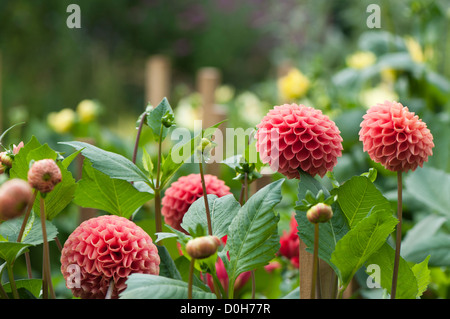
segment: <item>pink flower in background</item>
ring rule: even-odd
[[[105,298],[110,282],[114,280],[114,289],[111,298],[117,298],[120,292],[126,288],[126,278],[133,273],[139,273],[159,275],[160,258],[156,247],[148,234],[133,222],[125,218],[113,215],[106,215],[90,219],[80,224],[68,238],[61,253],[61,271],[66,281],[66,286],[72,290],[73,295],[84,299]],[[68,282],[74,272],[79,270],[80,274],[79,286]]]
[[[281,173],[290,178],[300,178],[298,168],[313,176],[317,174],[322,177],[337,164],[337,158],[342,155],[342,138],[336,124],[319,110],[302,105],[292,104],[285,104],[273,107],[257,126],[258,130],[256,134],[257,141],[256,146],[263,163],[268,163],[273,170]]]
[[[183,217],[189,208],[191,204],[199,198],[203,196],[203,192],[200,174],[192,174],[180,177],[177,181],[173,182],[169,188],[165,192],[165,194],[162,200],[162,214],[166,223],[173,228],[184,232],[180,225]],[[213,194],[221,197],[230,194],[230,188],[224,184],[226,183],[215,176],[206,174],[205,176],[205,183],[207,194]]]
[[[50,159],[37,160],[39,161],[34,162],[28,172],[28,181],[31,186],[41,192],[46,193],[51,192],[56,185],[61,182],[62,178],[60,169],[54,160]]]
[[[21,179],[14,178],[3,183],[0,188],[0,220],[6,220],[14,218],[20,216],[25,210],[28,205],[32,204],[33,194],[32,188],[30,186],[27,182]]]
[[[414,171],[418,166],[422,167],[424,162],[428,161],[428,157],[433,154],[432,149],[434,146],[433,137],[427,126],[414,112],[410,112],[408,108],[397,102],[392,102],[386,101],[371,107],[363,117],[363,120],[360,125],[359,139],[363,144],[363,148],[369,155],[372,160],[383,165],[387,169],[391,171],[401,171],[406,172],[410,170]]]
[[[297,268],[299,267],[299,237],[297,233],[297,228],[298,224],[295,218],[295,214],[293,214],[291,218],[290,224],[290,228],[288,232],[284,231],[280,239],[280,245],[279,254],[289,259],[293,266]]]

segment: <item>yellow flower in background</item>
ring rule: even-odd
[[[363,69],[368,67],[372,65],[376,62],[376,55],[373,53],[369,51],[359,51],[351,55],[346,58],[346,62],[348,67],[356,69]]]
[[[297,69],[291,69],[286,76],[282,77],[278,81],[278,88],[280,95],[283,100],[291,100],[303,97],[307,92],[310,86],[310,82],[308,78],[301,72]]]
[[[78,113],[79,118],[82,123],[86,123],[90,122],[94,120],[98,114],[98,104],[95,102],[91,100],[82,100],[78,105],[76,109],[77,115]]]
[[[405,38],[405,44],[410,55],[412,60],[418,63],[421,63],[425,61],[424,54],[421,46],[413,37],[409,36]]]
[[[55,132],[60,133],[66,133],[70,131],[73,126],[75,122],[76,116],[75,112],[72,109],[66,108],[58,112],[52,112],[48,114],[47,121],[49,125]]]
[[[397,77],[397,73],[395,69],[389,68],[383,68],[380,73],[381,79],[383,82],[391,84],[394,83]]]
[[[391,101],[397,101],[399,98],[398,94],[386,83],[381,83],[376,87],[368,89],[361,92],[360,99],[364,107],[369,108],[372,106],[382,102],[386,100]]]
[[[215,99],[218,104],[225,104],[232,100],[232,99],[234,96],[235,92],[234,88],[228,85],[222,85],[218,87],[215,92]]]
[[[258,96],[253,93],[249,91],[245,91],[236,97],[236,108],[237,106],[239,116],[249,124],[254,126],[254,125],[258,124],[260,120],[264,114],[264,107],[263,103]]]

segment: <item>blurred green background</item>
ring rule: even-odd
[[[136,132],[135,122],[146,106],[145,67],[148,57],[157,54],[164,54],[171,61],[171,81],[169,102],[179,115],[176,119],[181,126],[189,124],[187,118],[197,112],[200,104],[196,86],[197,72],[204,67],[216,67],[221,73],[221,85],[215,99],[226,107],[229,127],[254,127],[270,107],[281,103],[295,102],[319,108],[336,122],[344,140],[344,151],[334,171],[337,179],[343,181],[372,167],[378,168],[377,186],[395,202],[395,179],[392,174],[370,160],[358,140],[359,123],[368,107],[385,99],[397,100],[424,119],[434,136],[434,154],[424,166],[434,170],[422,187],[435,184],[449,185],[450,175],[450,39],[450,3],[446,0],[404,0],[396,1],[354,0],[350,1],[304,0],[188,0],[96,1],[0,0],[1,103],[3,112],[1,122],[3,129],[20,122],[27,123],[9,132],[6,138],[8,143],[26,142],[33,135],[59,150],[58,141],[93,137],[98,146],[131,157]],[[442,214],[447,218],[440,230],[448,240],[450,236],[450,217],[448,213],[448,194],[437,201],[437,210],[411,196],[415,185],[412,178],[406,183],[405,208],[405,234],[429,214]],[[431,264],[434,278],[429,297],[450,298],[450,278],[448,258]],[[296,200],[296,181],[286,181],[285,196],[279,208],[282,213],[280,232],[287,229],[293,204]],[[265,291],[266,296],[277,297],[291,289],[290,272],[271,282],[277,290]],[[65,21],[71,13],[65,12],[70,3],[79,4],[81,11],[81,29],[69,29]],[[71,231],[75,223],[69,206],[67,215],[62,214],[55,223],[63,236]],[[94,116],[83,121],[76,109],[82,100],[94,101],[96,108]],[[372,12],[366,12],[371,3],[380,7],[380,28],[368,28],[367,21]],[[241,185],[232,179],[235,172],[225,167],[221,176],[236,195]],[[186,174],[196,169],[186,165],[178,174]],[[54,116],[64,109],[73,110],[60,118]],[[145,145],[152,139],[144,133],[141,144]],[[141,224],[151,227],[148,219],[142,217]],[[287,71],[293,69],[301,73],[290,76]],[[425,201],[436,202],[432,193]],[[283,85],[278,79],[287,74]],[[304,92],[295,92],[301,86]],[[417,174],[425,174],[420,168]]]

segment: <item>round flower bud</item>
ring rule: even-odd
[[[46,193],[51,192],[56,185],[61,182],[62,178],[60,169],[54,160],[50,159],[45,159],[34,162],[28,172],[28,181],[32,187],[36,189],[42,193]]]
[[[61,271],[66,281],[66,286],[71,289],[74,296],[84,299],[104,299],[112,280],[114,281],[114,287],[111,298],[117,298],[126,287],[126,280],[131,273],[139,273],[159,275],[160,259],[157,248],[148,234],[141,228],[126,218],[114,215],[104,215],[99,217],[89,219],[80,224],[68,238],[65,243],[61,255]]]
[[[323,203],[318,203],[309,209],[306,214],[308,221],[314,224],[319,223],[324,223],[330,220],[333,216],[333,212],[331,206],[327,205]]]
[[[21,179],[15,178],[4,182],[0,188],[0,220],[6,220],[14,218],[20,216],[25,210],[27,206],[31,203],[33,196],[32,189],[28,183]]]
[[[8,152],[1,152],[0,155],[0,162],[5,166],[10,168],[12,165],[12,159]]]
[[[206,258],[214,254],[217,250],[221,243],[219,238],[215,236],[201,236],[203,237],[198,237],[189,241],[186,245],[186,250],[188,254],[192,257],[196,259],[201,259]]]

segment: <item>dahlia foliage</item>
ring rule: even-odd
[[[388,296],[395,281],[390,278],[393,252],[388,240],[400,221],[394,215],[391,201],[378,189],[376,172],[369,157],[389,170],[399,172],[416,171],[407,182],[410,192],[418,184],[416,180],[431,172],[419,170],[433,153],[433,136],[425,123],[400,103],[386,101],[370,108],[360,121],[359,141],[369,156],[364,164],[364,156],[357,157],[367,170],[342,181],[334,169],[343,153],[343,139],[337,125],[322,110],[296,103],[273,106],[256,127],[255,142],[246,143],[244,151],[223,160],[223,168],[233,176],[204,174],[210,164],[188,162],[199,148],[216,147],[212,137],[221,122],[203,130],[186,141],[172,146],[166,139],[177,126],[174,113],[166,98],[156,107],[150,106],[139,116],[132,160],[88,143],[78,141],[60,142],[61,151],[56,151],[32,137],[29,142],[6,148],[0,143],[4,150],[0,155],[0,258],[5,261],[9,283],[5,285],[0,277],[0,298],[18,298],[32,295],[36,298],[72,297],[83,298],[176,298],[265,298],[269,296],[292,298],[342,298],[357,273],[363,275],[370,265],[379,265],[382,278],[379,284]],[[397,297],[415,299],[423,295],[430,281],[427,257],[406,238],[406,251],[415,257],[414,262],[400,257],[402,284],[397,285]],[[53,240],[60,249],[60,281],[51,279],[49,244]],[[28,253],[43,243],[42,279],[33,278],[34,255]],[[12,267],[23,254],[29,275],[16,285]],[[94,209],[94,216],[79,218],[72,230],[67,226],[76,212],[71,206]],[[150,153],[139,139],[142,130],[148,130],[156,144]],[[74,179],[70,165],[75,160],[80,160],[80,179]],[[424,187],[416,200],[421,201],[436,188]],[[279,222],[290,218],[287,230],[280,231]],[[383,187],[390,187],[390,174],[383,174]],[[252,152],[260,157],[255,164],[248,161]],[[268,166],[274,173],[273,178],[263,173]],[[64,220],[54,223],[61,213],[68,213]],[[189,173],[179,174],[184,166]],[[304,274],[313,274],[307,282]],[[361,152],[356,146],[350,153]],[[332,282],[325,283],[326,278],[333,278]],[[439,202],[432,207],[439,210]],[[55,225],[63,225],[59,231]]]

